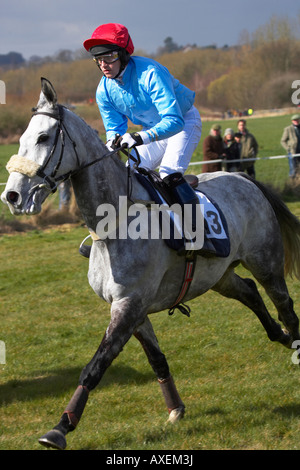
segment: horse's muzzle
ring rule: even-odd
[[[6,203],[10,210],[13,215],[23,215],[21,214],[33,215],[37,214],[41,212],[41,207],[42,203],[46,197],[50,193],[44,187],[40,188],[38,184],[25,195],[24,193],[23,195],[18,191],[10,189],[1,194],[1,198],[2,202]]]

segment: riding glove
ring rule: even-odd
[[[120,143],[121,135],[116,133],[113,139],[109,139],[106,143],[106,147],[110,150],[115,150],[120,147]]]
[[[125,133],[121,138],[119,142],[120,147],[121,146],[128,147],[129,149],[135,146],[143,145],[145,143],[144,142],[141,136],[138,132],[134,132],[136,133]]]
[[[142,131],[140,132],[130,133],[126,133],[122,136],[119,134],[115,134],[114,138],[109,140],[106,144],[106,146],[110,149],[114,150],[120,147],[126,147],[130,149],[131,148],[135,146],[144,145],[142,144],[147,144],[150,142],[150,138],[147,132]]]

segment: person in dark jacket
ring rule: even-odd
[[[281,140],[281,144],[286,151],[289,157],[290,175],[292,178],[299,174],[300,166],[300,157],[292,157],[293,154],[300,154],[300,114],[296,114],[291,117],[291,125],[285,127]]]
[[[211,127],[210,134],[203,140],[203,161],[209,161],[218,160],[222,158],[224,147],[223,140],[221,136],[221,125],[215,124]],[[202,172],[214,172],[222,170],[222,162],[213,162],[211,163],[204,163],[202,167]]]
[[[250,133],[246,127],[246,123],[245,119],[240,119],[238,122],[238,132],[242,134],[241,141],[241,159],[244,160],[241,164],[241,170],[245,172],[254,179],[255,177],[255,160],[252,160],[257,157],[258,151],[258,144],[254,136]]]
[[[230,128],[225,130],[223,139],[224,141],[224,150],[223,157],[227,160],[225,169],[229,172],[235,172],[240,171],[240,161],[235,162],[235,161],[231,162],[231,160],[240,160],[240,146],[236,138],[234,130]],[[239,139],[242,134],[238,134]]]

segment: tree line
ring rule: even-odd
[[[167,67],[176,78],[196,92],[196,105],[200,110],[206,108],[223,112],[229,109],[267,109],[291,106],[292,84],[294,80],[300,79],[300,39],[298,23],[293,20],[272,17],[270,21],[251,35],[243,31],[238,46],[221,48],[213,47],[200,48],[194,45],[187,47],[178,46],[170,37],[166,39],[164,47],[160,48],[154,58]],[[43,76],[51,80],[57,91],[61,102],[70,103],[93,100],[100,76],[99,71],[87,53],[79,50],[75,55],[67,51],[61,51],[56,57],[45,60],[32,60],[18,68],[7,69],[0,66],[0,78],[5,82],[7,95],[6,104],[34,104],[40,91],[40,77]],[[138,51],[136,55],[148,55]]]

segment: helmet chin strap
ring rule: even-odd
[[[115,79],[121,78],[121,77],[123,74],[127,66],[127,64],[122,66],[122,62],[121,65],[120,69],[118,73],[114,78]]]

